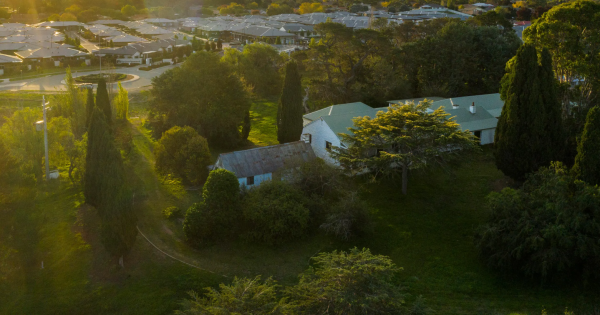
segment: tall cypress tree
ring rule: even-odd
[[[94,107],[91,116],[91,120],[88,133],[88,149],[86,157],[86,168],[84,190],[86,202],[97,209],[101,223],[101,240],[107,251],[115,257],[123,256],[129,251],[137,235],[136,218],[133,212],[128,192],[126,188],[124,169],[120,153],[103,113],[98,107]]]
[[[109,126],[106,122],[104,114],[98,107],[94,107],[90,119],[90,123],[88,127],[88,136],[86,160],[86,164],[84,178],[84,196],[87,203],[97,208],[100,206],[102,190],[105,185],[105,180],[106,170],[106,164],[110,158],[108,150],[112,137]]]
[[[573,170],[576,175],[582,180],[592,185],[600,185],[600,159],[598,158],[600,155],[600,107],[595,106],[587,112],[586,121],[582,135],[577,148],[577,153]]]
[[[105,114],[106,122],[110,125],[112,125],[112,112],[105,79],[99,79],[96,95],[96,106]]]
[[[85,125],[86,129],[84,130],[88,130],[89,126],[90,126],[92,113],[95,105],[93,89],[89,88],[87,91],[86,112],[86,123]]]
[[[294,61],[290,61],[286,66],[286,72],[277,114],[277,124],[278,140],[281,144],[300,140],[303,127],[303,118],[301,78],[297,65]]]
[[[553,161],[561,159],[560,148],[563,144],[560,129],[561,125],[560,106],[556,98],[556,83],[550,76],[546,57],[542,58],[542,66],[538,61],[536,48],[531,45],[523,45],[518,51],[509,68],[508,72],[502,80],[501,96],[505,103],[495,133],[495,157],[497,167],[505,174],[516,180],[523,180],[526,174],[536,171],[540,167],[549,165]]]

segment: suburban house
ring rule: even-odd
[[[54,66],[59,66],[61,61],[74,60],[85,60],[89,55],[89,53],[73,49],[65,46],[60,45],[56,45],[49,48],[44,48],[30,49],[16,52],[15,54],[24,61],[33,62],[41,62],[45,60],[51,61],[50,60],[54,61]]]
[[[292,33],[288,33],[275,28],[260,26],[246,26],[241,28],[237,29],[231,31],[231,34],[234,39],[242,42],[247,41],[255,41],[259,40],[274,44],[279,37],[282,44],[293,44],[297,36]]]
[[[5,74],[5,70],[9,71],[15,69],[16,69],[22,64],[22,60],[19,58],[14,56],[2,54],[0,54],[0,75],[4,75]]]
[[[387,111],[389,107],[373,108],[361,102],[335,105],[307,114],[303,116],[303,128],[301,140],[311,145],[315,155],[330,164],[338,164],[329,154],[328,149],[334,146],[341,147],[345,146],[341,141],[339,134],[351,134],[349,128],[353,127],[353,118],[368,116],[373,118],[381,111]],[[459,124],[462,130],[468,130],[480,139],[482,145],[493,143],[496,126],[504,104],[499,94],[489,94],[445,99],[438,97],[431,97],[426,99],[433,101],[431,111],[442,107]],[[419,102],[426,98],[413,99],[389,101],[390,104],[403,104],[410,101]]]
[[[220,154],[212,169],[225,169],[234,173],[238,179],[239,184],[251,187],[259,184],[265,181],[275,179],[280,179],[283,171],[295,168],[316,158],[310,144],[303,141],[298,141],[289,143],[257,148]]]

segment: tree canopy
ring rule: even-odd
[[[192,128],[188,126],[182,127],[175,126],[164,133],[160,140],[156,144],[154,152],[156,159],[156,167],[160,174],[172,174],[182,179],[185,184],[192,184],[199,185],[203,183],[208,176],[208,167],[211,163],[211,156],[206,139],[202,137]]]
[[[464,157],[466,152],[477,149],[477,145],[473,135],[466,131],[461,131],[459,125],[447,116],[450,116],[441,108],[428,112],[431,102],[425,101],[418,104],[410,103],[402,105],[391,105],[388,110],[378,112],[376,117],[358,117],[354,119],[354,127],[350,128],[351,134],[340,134],[343,147],[333,147],[332,156],[337,159],[343,168],[354,174],[369,172],[375,176],[385,175],[392,176],[398,174],[402,174],[402,193],[407,194],[408,169],[420,169],[446,163],[459,157]]]
[[[151,106],[151,111],[149,120],[157,139],[164,132],[174,126],[191,126],[212,145],[223,147],[235,147],[241,139],[239,127],[250,107],[246,92],[240,79],[235,74],[231,66],[221,61],[218,55],[208,52],[199,52],[191,55],[180,67],[168,70],[152,80],[152,94],[155,98]]]
[[[573,169],[574,173],[582,180],[591,185],[600,185],[600,107],[594,106],[588,113],[586,123],[578,145],[577,152]]]
[[[600,196],[598,188],[575,179],[561,163],[553,163],[550,167],[541,169],[528,177],[521,189],[504,188],[500,193],[492,193],[488,198],[488,206],[491,211],[491,215],[487,223],[479,228],[475,238],[475,242],[482,256],[491,268],[515,272],[540,279],[553,280],[575,280],[584,282],[600,275],[600,245],[597,241],[600,237]]]

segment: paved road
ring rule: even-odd
[[[78,34],[74,32],[70,32],[69,35],[71,37],[77,36],[80,40],[81,46],[89,52],[91,53],[94,50],[98,50],[99,48],[98,46],[92,43]]]
[[[61,74],[28,80],[24,82],[20,81],[18,85],[13,82],[8,82],[0,85],[0,90],[9,90],[16,91],[20,90],[35,91],[58,91],[66,89],[60,81],[64,80],[64,74]],[[140,76],[138,80],[131,82],[125,82],[121,85],[126,89],[131,91],[136,90],[150,89],[152,77],[153,78],[161,74],[167,70],[179,65],[172,65],[159,68],[148,71],[141,71],[137,67],[116,69],[115,72]],[[84,75],[100,73],[100,71],[94,71],[92,72],[85,72]],[[74,76],[78,75],[73,73]]]

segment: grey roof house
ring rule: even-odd
[[[295,168],[316,158],[314,153],[310,144],[302,141],[288,143],[277,145],[255,148],[252,149],[220,154],[212,169],[225,169],[234,173],[238,179],[240,185],[253,186],[274,178],[278,179],[283,171]]]

